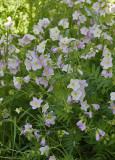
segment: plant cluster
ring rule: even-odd
[[[53,9],[48,10],[46,16],[38,19],[35,15],[35,21],[30,17],[28,24],[32,25],[27,27],[30,29],[23,35],[17,33],[16,26],[16,22],[13,21],[13,17],[7,17],[7,21],[1,26],[0,33],[0,120],[0,159],[43,160],[110,160],[115,159],[115,73],[115,4],[106,0],[73,0],[57,1],[56,7],[54,4]]]

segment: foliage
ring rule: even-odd
[[[114,1],[94,0],[81,0],[77,1],[73,0],[66,0],[62,1],[58,0],[14,0],[0,0],[0,12],[2,16],[0,18],[0,103],[0,159],[43,160],[108,160],[115,159],[115,101],[115,13],[115,6]]]

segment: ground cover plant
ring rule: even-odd
[[[0,159],[29,160],[115,160],[115,2],[111,0],[61,0],[42,0],[44,1],[36,0],[8,1],[0,1],[0,86]]]

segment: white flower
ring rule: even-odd
[[[60,42],[65,43],[63,44],[67,44],[69,41],[69,40],[66,36],[65,38],[61,38]]]
[[[28,34],[25,34],[24,38],[26,36],[31,40],[37,39],[32,35]]]
[[[19,114],[20,113],[20,109],[18,108],[17,107],[15,111]]]
[[[3,100],[3,98],[0,98],[0,104]]]
[[[31,61],[27,59],[25,60],[26,70],[30,71],[28,70],[31,70]]]
[[[111,52],[107,49],[103,51],[103,56],[106,57],[111,57]]]
[[[67,18],[60,20],[58,24],[58,25],[63,27],[64,29],[69,28],[69,23]]]
[[[87,20],[86,19],[85,15],[81,15],[83,16],[79,16],[79,19],[81,23],[83,23]]]
[[[51,28],[50,30],[50,34],[54,36],[58,36],[60,32],[61,31],[57,28],[59,27],[54,27],[56,28]]]
[[[67,87],[67,88],[71,88],[75,91],[80,88],[79,80],[77,79],[72,79],[71,78],[70,83]]]
[[[40,108],[41,107],[41,103],[44,101],[40,98],[40,99],[35,98],[37,97],[33,97],[33,101],[30,102],[30,104],[32,107],[32,109]]]
[[[98,28],[97,28],[93,30],[94,37],[98,37],[99,38],[102,31]]]
[[[101,64],[105,70],[106,69],[107,69],[113,66],[112,63],[112,58],[110,57],[104,57],[102,61],[101,60]]]
[[[73,67],[72,69],[70,64],[67,64],[63,66],[62,71],[64,71],[68,73],[74,72],[73,71]]]
[[[92,8],[96,11],[98,11],[100,6],[99,2],[97,2],[93,4]]]
[[[46,112],[49,107],[48,103],[46,103],[42,108],[42,112],[45,113],[46,113]]]
[[[78,19],[80,15],[80,12],[79,14],[76,10],[72,15],[73,16],[73,20],[78,20]]]
[[[80,100],[80,98],[82,94],[83,93],[79,90],[75,91],[72,91],[71,94],[73,100]]]
[[[87,35],[87,34],[89,30],[85,27],[83,27],[80,29],[81,33],[81,34],[86,35]]]
[[[44,53],[45,49],[45,45],[47,41],[42,41],[37,47],[37,51],[40,53]]]
[[[33,70],[41,69],[42,67],[42,66],[38,60],[37,58],[33,58],[32,62],[31,60],[31,65]]]
[[[89,104],[88,106],[87,101],[83,101],[85,102],[81,102],[81,110],[87,111],[88,107],[89,109]]]
[[[110,97],[111,95],[110,100],[113,101],[115,100],[115,92],[111,92]]]

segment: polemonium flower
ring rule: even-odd
[[[72,91],[71,93],[72,99],[77,101],[81,99],[80,98],[82,94],[83,93],[79,90],[75,90],[77,91]]]
[[[63,27],[65,29],[69,27],[69,23],[67,18],[65,19],[63,19],[59,21],[58,25]]]
[[[31,61],[27,59],[26,58],[25,63],[26,69],[27,71],[31,70]]]
[[[79,128],[80,130],[84,131],[86,128],[86,126],[80,121],[79,120],[76,124]]]
[[[87,85],[86,80],[79,80],[80,88],[84,88],[88,86],[88,83]]]
[[[39,143],[43,146],[45,146],[45,139],[42,139],[41,143]]]
[[[101,72],[102,76],[106,77],[104,78],[108,77],[108,73],[107,70],[104,70]]]
[[[48,103],[47,102],[44,106],[43,104],[42,111],[44,113],[46,113],[49,107]]]
[[[49,146],[46,145],[45,147],[41,147],[40,149],[41,155],[45,155],[48,156],[49,150]]]
[[[89,115],[89,118],[92,118],[92,112],[84,112],[84,114]]]
[[[106,69],[107,69],[113,66],[112,62],[112,58],[110,57],[104,57],[102,61],[101,60],[101,64],[105,70]]]
[[[2,112],[3,119],[4,118],[8,118],[9,114],[7,109],[4,109]]]
[[[21,84],[19,78],[20,77],[13,77],[13,82],[15,87],[20,90],[21,88]]]
[[[99,2],[95,2],[92,7],[94,10],[94,11],[98,11],[100,7],[100,3]]]
[[[35,71],[35,70],[43,68],[42,67],[42,66],[39,61],[39,59],[35,58],[33,58],[33,60],[31,62],[32,69]]]
[[[111,59],[111,52],[107,49],[106,48],[103,52],[103,56],[106,57],[110,57]]]
[[[47,41],[42,41],[37,47],[37,51],[40,53],[44,53],[45,49],[45,46]]]
[[[31,42],[29,38],[26,36],[24,36],[23,41],[25,44],[29,44]]]
[[[53,53],[57,53],[58,52],[58,48],[56,47],[52,47],[51,50]]]
[[[81,33],[81,34],[86,35],[87,35],[87,34],[89,30],[90,29],[85,28],[87,27],[83,27],[80,29]]]
[[[115,105],[112,101],[110,104],[110,107],[108,108],[112,109],[114,115],[115,113]]]
[[[68,134],[70,133],[65,131],[65,135],[70,135]]]
[[[69,73],[73,72],[73,69],[72,69],[70,64],[67,64],[63,66],[62,71],[66,71],[65,72]]]
[[[83,101],[85,102],[81,102],[81,110],[87,111],[88,107],[89,109],[89,104],[88,106],[87,101]]]
[[[105,136],[105,132],[101,130],[100,129],[99,133],[102,137]]]
[[[80,15],[80,13],[76,11],[71,15],[73,16],[73,20],[78,20],[78,19]]]
[[[49,160],[56,160],[55,156],[53,155],[54,156],[50,156]]]
[[[93,106],[97,111],[100,107],[99,104],[93,104]]]
[[[81,15],[83,16],[79,16],[79,19],[81,23],[84,23],[87,19],[85,15]]]
[[[36,137],[37,141],[39,141],[39,134],[37,134],[41,131],[38,130],[34,132],[34,134]]]
[[[29,123],[28,123],[24,126],[25,128],[25,132],[32,132],[33,130],[32,125]]]
[[[13,24],[13,23],[10,16],[7,18],[8,22],[4,23],[4,25],[7,29],[11,27]]]
[[[80,87],[79,80],[77,79],[72,79],[71,78],[70,83],[67,87],[67,88],[71,88],[75,91],[79,89]]]
[[[48,80],[43,77],[39,77],[39,80],[38,78],[36,82],[40,82],[38,83],[44,85],[45,89],[48,85]]]
[[[110,95],[110,100],[113,101],[115,100],[115,92],[111,92]]]
[[[52,91],[54,87],[51,85],[48,90],[47,92],[51,92]]]
[[[23,129],[20,131],[22,132],[20,133],[25,135],[25,133],[26,133],[24,129]]]
[[[78,70],[79,74],[82,75],[83,75],[83,71],[79,69]]]
[[[99,141],[100,139],[98,132],[96,135],[96,141]]]
[[[20,112],[20,108],[16,108],[15,112],[16,111],[19,115]]]
[[[32,109],[40,108],[41,107],[41,103],[44,101],[40,98],[40,99],[35,98],[37,97],[33,97],[33,101],[30,102],[30,104],[32,107]]]
[[[30,77],[29,76],[25,76],[27,77],[24,77],[24,82],[28,83],[30,81]]]
[[[54,73],[53,68],[46,67],[43,72],[44,77],[45,76],[54,75]]]
[[[94,37],[98,37],[99,38],[102,31],[98,28],[97,28],[93,30]]]

